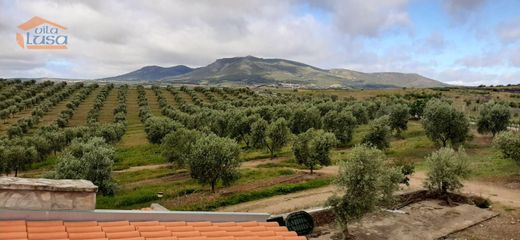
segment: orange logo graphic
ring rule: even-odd
[[[58,24],[51,22],[40,17],[35,16],[28,21],[18,26],[23,32],[22,33],[16,32],[16,41],[18,45],[22,48],[33,49],[67,49],[68,39],[68,35],[64,32],[68,29]]]

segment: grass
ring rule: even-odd
[[[247,150],[242,150],[239,157],[244,161],[248,161],[261,159],[265,159],[270,158],[270,153],[265,149],[245,149]],[[275,157],[287,157],[292,155],[292,150],[290,144],[288,144],[288,145],[284,147],[277,153]]]
[[[146,97],[148,101],[148,105],[150,109],[150,112],[154,115],[161,115],[161,110],[157,100],[157,97],[151,88],[145,88]]]
[[[115,173],[113,174],[114,178],[119,185],[123,185],[135,182],[152,179],[164,177],[172,175],[178,173],[187,172],[184,170],[177,170],[171,167],[163,167],[156,169],[145,169],[138,171]]]
[[[70,102],[77,93],[78,92],[77,90],[71,94],[49,110],[40,120],[40,122],[35,126],[37,127],[46,126],[51,124],[56,121],[59,115],[62,111],[66,109],[66,104]]]
[[[69,126],[73,127],[77,126],[81,126],[86,124],[87,118],[89,112],[92,108],[97,98],[97,96],[103,87],[99,85],[99,87],[95,89],[86,97],[84,101],[80,103],[78,107],[74,110],[74,113],[72,117],[69,122]]]
[[[119,87],[114,87],[110,92],[106,99],[104,104],[100,111],[99,118],[98,116],[98,121],[102,123],[109,123],[114,122],[114,112],[113,112],[118,103],[117,98]]]
[[[160,164],[166,163],[165,158],[161,154],[160,145],[149,144],[140,145],[129,147],[120,147],[116,148],[115,159],[116,159],[114,167],[115,170],[125,169],[130,167],[147,165]]]
[[[138,95],[136,87],[129,87],[128,91],[127,102],[127,124],[128,122],[127,130],[125,134],[122,139],[118,145],[120,147],[125,148],[142,145],[148,143],[144,129],[144,127],[139,117]]]
[[[159,200],[156,195],[159,192],[163,192],[164,196],[160,199],[162,203],[175,198],[197,192],[209,192],[208,186],[203,186],[199,184],[194,180],[190,179],[185,179],[173,181],[157,181],[151,184],[135,184],[136,182],[149,179],[154,179],[179,173],[186,171],[167,168],[159,168],[161,169],[145,170],[115,174],[115,179],[121,185],[114,196],[103,196],[99,195],[97,198],[97,208],[110,209],[126,209],[141,208]],[[266,180],[273,179],[278,177],[294,175],[296,172],[290,169],[245,169],[240,171],[240,177],[233,185],[234,187],[246,184],[250,184],[262,180]],[[124,187],[129,183],[134,183],[133,187]],[[223,188],[222,184],[218,183],[218,188]],[[172,207],[166,204],[165,206]]]

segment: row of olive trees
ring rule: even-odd
[[[44,114],[50,110],[50,108],[54,106],[72,94],[78,89],[82,87],[82,84],[73,84],[75,85],[61,89],[61,91],[56,91],[53,95],[49,96],[46,100],[35,106],[31,113],[31,116],[24,117],[20,119],[14,124],[9,127],[7,131],[8,136],[12,138],[13,137],[20,136],[26,133],[34,126],[39,123]]]
[[[66,86],[66,82],[61,82],[56,84],[52,84],[52,82],[44,82],[44,83],[36,85],[37,87],[21,91],[20,94],[0,102],[0,119],[5,120],[11,117],[16,113],[34,106],[38,104],[42,101],[53,95],[58,91],[62,89]]]
[[[76,138],[87,138],[99,137],[103,138],[105,142],[110,143],[118,142],[124,134],[126,126],[120,123],[114,123],[112,124],[97,124],[89,126],[60,128],[55,124],[39,128],[35,130],[34,134],[25,136],[19,136],[11,138],[0,138],[0,159],[3,159],[0,163],[0,172],[7,174],[14,172],[16,177],[19,171],[24,170],[33,163],[44,160],[50,154],[61,151]]]
[[[17,84],[12,85],[8,88],[2,91],[0,97],[1,98],[0,103],[0,110],[13,105],[18,105],[21,109],[23,106],[21,104],[23,100],[30,98],[34,96],[41,91],[46,87],[52,85],[52,82],[46,82],[41,84],[37,84],[33,81],[26,82],[22,82]]]
[[[127,116],[126,118],[127,112],[127,103],[128,89],[128,85],[124,85],[120,86],[118,90],[117,100],[117,104],[113,111],[114,115],[114,122],[117,123],[121,123],[126,125],[127,121]]]
[[[60,113],[56,121],[56,124],[61,128],[67,127],[70,119],[71,119],[76,109],[93,91],[95,89],[100,85],[97,84],[92,84],[85,87],[81,88],[79,92],[75,94],[71,100],[66,104],[66,109],[60,112]]]
[[[98,94],[92,107],[87,114],[87,124],[92,124],[97,122],[101,109],[102,108],[104,104],[106,99],[111,91],[114,87],[114,85],[112,84],[108,84],[103,87]]]

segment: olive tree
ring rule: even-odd
[[[494,146],[498,149],[499,149],[503,156],[507,158],[509,158],[513,160],[518,164],[520,165],[520,132],[516,131],[505,131],[507,132],[502,132],[498,134],[494,140]]]
[[[11,145],[6,148],[2,160],[6,161],[9,172],[14,171],[15,173],[15,177],[17,176],[19,171],[24,170],[33,162],[39,158],[38,153],[34,146],[30,146],[18,140],[17,143]]]
[[[356,118],[349,111],[345,111],[339,112],[332,110],[327,113],[323,118],[323,126],[325,130],[333,133],[341,146],[345,146],[347,144],[352,140],[354,129],[356,128],[357,122]]]
[[[290,136],[290,130],[288,127],[287,121],[283,118],[280,118],[275,121],[269,125],[266,131],[266,138],[265,142],[266,146],[269,150],[271,159],[274,158],[276,152],[277,152],[284,146],[288,143]]]
[[[98,137],[87,139],[74,139],[71,143],[65,150],[63,155],[58,158],[58,162],[55,169],[54,177],[58,179],[85,179],[91,181],[98,186],[99,191],[104,195],[111,195],[114,193],[115,185],[112,178],[112,168],[114,161],[114,149],[103,140],[105,139]]]
[[[336,219],[341,226],[344,234],[345,240],[349,238],[347,224],[351,221],[362,218],[366,214],[376,210],[379,207],[390,207],[394,202],[393,193],[399,188],[399,182],[403,180],[403,176],[398,169],[385,165],[385,156],[382,151],[372,147],[364,145],[360,145],[353,148],[346,158],[340,161],[338,175],[335,181],[338,187],[345,191],[344,195],[340,197],[336,195],[328,199],[327,204],[332,207],[336,215]]]
[[[180,123],[166,117],[158,117],[154,116],[148,118],[145,122],[145,131],[147,135],[148,140],[152,143],[161,143],[163,137],[172,131],[178,128],[182,127]]]
[[[318,164],[321,165],[327,166],[331,164],[330,151],[336,143],[336,139],[334,134],[326,132],[322,130],[309,129],[308,131],[297,136],[296,140],[293,144],[293,152],[297,162],[300,164],[305,166],[310,169],[310,173],[313,174],[313,170]]]
[[[291,129],[294,134],[298,134],[306,131],[311,128],[315,128],[316,129],[321,128],[321,114],[318,108],[305,106],[299,108],[295,110],[291,120]]]
[[[193,150],[196,140],[202,136],[202,132],[195,130],[191,130],[184,128],[180,128],[168,134],[163,138],[161,146],[163,155],[167,160],[169,162],[174,163],[178,166],[184,166],[185,162],[189,155]]]
[[[228,185],[238,178],[238,169],[240,165],[239,155],[240,147],[234,140],[227,138],[219,137],[213,134],[212,134],[198,138],[194,145],[191,153],[188,158],[188,163],[191,177],[203,184],[208,184],[211,186],[211,190],[213,193],[219,180],[223,182],[224,185]]]
[[[468,176],[469,172],[468,163],[464,150],[460,149],[456,151],[451,148],[444,147],[434,152],[429,156],[427,158],[428,171],[426,180],[424,182],[424,186],[431,191],[445,196],[450,191],[458,190],[463,187],[462,180],[463,179]]]
[[[262,148],[266,146],[266,132],[268,127],[268,123],[264,119],[260,118],[259,119],[252,123],[251,126],[251,131],[249,135],[249,143],[250,141],[252,147],[257,148]]]
[[[385,116],[378,118],[374,120],[369,123],[369,129],[367,133],[363,138],[362,143],[375,147],[379,149],[386,149],[391,145],[389,140],[390,136],[389,118],[386,114]]]
[[[437,144],[445,147],[449,144],[454,147],[464,143],[468,136],[469,128],[469,124],[468,120],[463,113],[458,111],[449,104],[438,99],[432,99],[426,104],[423,115],[422,125],[426,132],[427,137]]]
[[[390,108],[389,115],[389,125],[391,129],[396,131],[396,136],[401,136],[401,132],[407,130],[407,126],[410,115],[409,111],[410,111],[408,106],[403,104],[395,104]]]
[[[479,117],[477,122],[478,132],[481,133],[492,133],[493,137],[499,132],[502,131],[507,130],[511,116],[511,111],[510,107],[502,104],[494,103],[488,103],[483,105],[480,111]]]

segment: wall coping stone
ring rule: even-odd
[[[94,185],[91,181],[85,180],[80,180],[62,179],[62,180],[38,178],[29,178],[7,177],[0,177],[0,190],[17,190],[40,191],[65,192],[97,192],[98,187]]]

